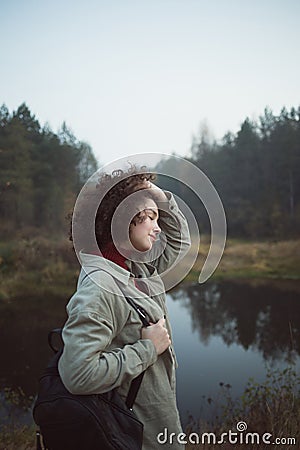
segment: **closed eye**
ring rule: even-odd
[[[158,219],[158,213],[156,211],[147,209],[145,211],[147,215],[147,217],[148,217],[152,220]]]

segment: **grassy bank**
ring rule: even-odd
[[[56,295],[61,295],[70,296],[76,284],[76,280],[79,273],[79,264],[70,242],[60,237],[51,237],[38,236],[28,239],[23,238],[0,242],[0,301],[7,302],[14,298],[19,297],[21,292],[23,296],[43,296],[44,293]]]
[[[300,239],[283,241],[250,241],[252,242],[233,239],[228,239],[225,248],[222,258],[218,267],[212,276],[214,280],[231,279],[281,279],[300,280]],[[208,253],[210,244],[207,238],[204,238],[201,243],[197,260],[193,268],[185,280],[189,281],[196,281]]]
[[[12,298],[16,297],[19,293],[43,295],[45,291],[66,296],[70,296],[74,289],[79,271],[79,264],[73,251],[71,243],[60,237],[51,239],[43,236],[27,239],[21,238],[6,242],[0,242],[0,301],[8,301]],[[245,241],[228,239],[223,256],[218,267],[212,276],[214,280],[231,279],[285,279],[296,280],[300,279],[300,240],[275,242]],[[203,237],[196,262],[184,281],[196,281],[208,253],[210,244],[208,238]],[[190,262],[186,261],[187,267]]]

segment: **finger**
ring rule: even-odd
[[[163,326],[165,323],[165,319],[163,316],[162,318],[158,320],[157,324],[159,324]]]
[[[151,182],[149,181],[145,178],[143,180],[143,184],[145,184],[148,188],[151,187]]]

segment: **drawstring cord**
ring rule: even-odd
[[[36,433],[36,450],[44,450],[42,449],[41,440],[41,435],[39,430],[37,430]]]

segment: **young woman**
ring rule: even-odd
[[[143,450],[156,449],[160,447],[156,436],[165,430],[177,436],[182,431],[176,403],[175,378],[176,359],[172,343],[171,329],[165,303],[165,294],[160,277],[190,246],[188,226],[171,193],[164,192],[152,183],[154,176],[149,173],[130,170],[126,172],[119,171],[101,178],[96,193],[106,192],[95,216],[95,233],[98,249],[84,248],[80,253],[82,268],[79,278],[77,290],[67,305],[68,318],[63,330],[64,351],[59,361],[59,371],[66,388],[76,394],[104,393],[116,387],[122,398],[126,398],[132,380],[146,369],[133,409],[144,427]],[[143,327],[137,314],[124,298],[124,294],[130,297],[146,311],[151,323],[147,328]],[[174,437],[172,444],[165,444],[164,448],[183,449]]]

